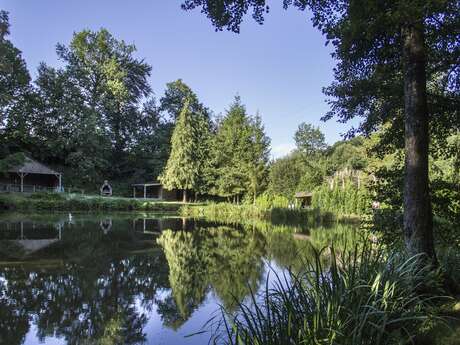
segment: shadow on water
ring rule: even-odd
[[[184,339],[184,335],[197,331],[221,304],[229,311],[236,310],[236,304],[248,298],[249,287],[252,291],[263,290],[268,271],[274,268],[280,273],[287,269],[302,270],[302,264],[298,257],[307,255],[314,248],[322,247],[333,241],[340,244],[356,240],[357,233],[352,225],[334,223],[321,225],[316,228],[258,222],[238,224],[225,224],[221,222],[169,217],[156,214],[121,213],[115,214],[71,214],[65,213],[27,215],[15,213],[0,214],[0,344],[33,344],[53,338],[61,344],[156,344],[159,337],[162,344],[201,344],[207,341],[209,333]]]

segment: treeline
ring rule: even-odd
[[[174,119],[176,102],[181,93],[191,91],[180,80],[167,85],[166,94],[157,102],[154,97],[148,80],[152,68],[143,60],[135,57],[136,47],[115,38],[104,28],[96,32],[86,30],[75,33],[69,45],[57,44],[56,51],[62,67],[56,68],[42,62],[38,68],[36,79],[32,80],[19,50],[8,40],[9,28],[7,12],[0,12],[0,48],[2,52],[2,67],[0,79],[0,122],[1,158],[17,152],[22,152],[63,171],[66,185],[84,186],[90,189],[96,188],[104,179],[129,181],[150,179],[160,172],[168,156],[170,135]]]
[[[275,197],[280,196],[292,201],[294,194],[298,191],[313,192],[312,207],[317,207],[324,211],[330,211],[341,214],[362,214],[369,211],[372,205],[377,208],[390,209],[392,215],[402,212],[404,165],[403,150],[397,141],[388,142],[389,126],[384,126],[368,137],[358,136],[351,139],[337,142],[331,146],[327,145],[320,130],[303,122],[295,133],[296,148],[293,152],[273,162],[270,168],[268,188],[267,192],[275,206],[283,202]],[[434,214],[439,217],[455,223],[459,223],[460,205],[460,134],[455,127],[443,132],[443,136],[434,135],[430,151],[430,183]]]
[[[296,144],[296,149],[284,157],[277,159],[271,166],[269,179],[268,194],[281,196],[293,202],[295,193],[301,191],[312,192],[313,196],[312,201],[313,207],[317,207],[325,211],[331,211],[343,214],[360,214],[370,207],[371,197],[369,190],[369,184],[370,174],[367,169],[372,158],[368,154],[369,140],[361,136],[348,140],[340,141],[331,146],[326,145],[324,134],[318,129],[307,123],[301,123],[294,136]]]
[[[269,148],[269,140],[266,136],[259,116],[249,116],[238,97],[223,117],[214,118],[211,111],[200,102],[196,94],[181,79],[167,84],[163,96],[156,100],[149,84],[152,68],[143,59],[137,58],[135,46],[118,39],[104,29],[97,31],[84,30],[75,34],[68,45],[57,44],[56,52],[62,67],[56,68],[41,62],[33,82],[20,51],[8,40],[9,30],[8,14],[2,10],[0,17],[0,48],[2,52],[2,66],[0,78],[0,161],[21,152],[64,172],[64,182],[66,186],[84,187],[87,191],[96,190],[105,179],[116,185],[116,194],[127,193],[130,183],[155,180],[161,175],[161,179],[168,187],[192,190],[198,194],[217,195],[236,199],[247,193],[257,194],[266,182]]]

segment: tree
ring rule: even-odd
[[[250,156],[248,161],[249,165],[249,190],[253,197],[254,204],[258,195],[266,188],[269,170],[270,152],[270,138],[265,133],[264,127],[261,118],[258,113],[251,121],[252,138],[251,139],[252,144],[249,152]]]
[[[234,101],[227,111],[225,116],[218,125],[217,132],[213,142],[214,157],[217,177],[215,189],[215,194],[225,197],[239,199],[244,193],[248,191],[249,183],[249,173],[252,145],[251,138],[254,130],[251,128],[250,119],[246,112],[246,108],[241,102],[240,96],[236,96]]]
[[[58,44],[57,53],[63,64],[63,68],[53,68],[42,63],[39,67],[35,86],[32,111],[19,114],[16,121],[10,121],[10,126],[18,127],[22,123],[27,124],[22,126],[24,135],[34,145],[29,145],[33,155],[43,161],[64,167],[65,171],[66,183],[70,185],[97,185],[102,179],[121,180],[126,184],[138,181],[156,178],[163,168],[169,153],[169,146],[171,127],[162,117],[148,83],[151,67],[142,60],[134,57],[136,47],[114,38],[105,28],[95,32],[87,30],[75,33],[69,45]]]
[[[9,20],[8,13],[4,11],[0,11],[0,139],[2,143],[0,150],[0,158],[12,153],[21,141],[25,139],[18,130],[26,126],[25,121],[19,121],[18,115],[24,112],[30,91],[30,76],[20,50],[13,45],[8,39],[10,25]]]
[[[273,162],[270,168],[269,183],[269,191],[276,195],[282,195],[289,199],[292,199],[297,190],[300,181],[305,170],[305,163],[298,151],[295,151],[286,156],[279,158]]]
[[[76,33],[68,47],[61,44],[57,44],[57,52],[60,59],[67,64],[64,70],[82,96],[85,104],[89,109],[92,123],[90,129],[95,137],[101,134],[108,140],[112,155],[110,164],[114,174],[121,173],[124,168],[125,154],[135,143],[135,136],[139,126],[140,119],[139,104],[143,98],[149,96],[151,91],[148,81],[152,67],[143,61],[134,57],[136,49],[134,45],[127,44],[122,40],[117,40],[105,28],[95,32],[86,30]]]
[[[196,113],[200,113],[209,118],[210,117],[210,113],[209,109],[204,106],[199,100],[195,92],[186,84],[181,80],[183,79],[179,79],[173,82],[167,83],[166,88],[164,95],[160,100],[160,111],[165,112],[173,122],[176,122],[184,105],[186,100],[188,99],[190,103],[190,107],[191,111]]]
[[[200,190],[201,175],[208,158],[206,154],[207,151],[203,147],[208,141],[209,126],[206,120],[202,114],[192,112],[190,108],[190,101],[187,99],[180,114],[173,132],[171,142],[171,152],[165,168],[159,179],[167,189],[183,189],[183,202],[187,202],[187,190]]]
[[[304,0],[297,1],[283,0],[284,8],[292,5],[302,10],[310,9],[313,14],[312,23],[326,35],[327,43],[332,43],[334,47],[333,57],[339,61],[334,71],[335,81],[324,91],[330,98],[331,110],[323,119],[337,117],[344,122],[358,115],[364,119],[358,129],[353,129],[350,134],[360,131],[368,134],[384,122],[392,122],[393,138],[399,137],[395,133],[405,133],[404,231],[406,247],[410,254],[426,254],[435,264],[436,258],[434,249],[431,205],[428,181],[429,108],[434,122],[449,121],[447,114],[455,113],[458,124],[459,85],[458,80],[459,64],[458,53],[460,42],[458,30],[460,23],[460,3],[455,0],[426,0],[403,1],[354,0],[326,1]],[[227,1],[219,6],[208,0],[186,0],[182,7],[187,11],[200,6],[218,30],[227,29],[238,32],[243,17],[249,9],[253,9],[253,18],[261,24],[268,9],[265,0]],[[443,87],[440,93],[427,93],[427,80],[440,83]]]
[[[298,150],[304,153],[307,157],[314,156],[321,152],[327,148],[327,144],[325,142],[325,138],[324,134],[320,131],[319,127],[314,127],[313,125],[303,122],[299,126],[296,132],[295,131],[294,139]]]

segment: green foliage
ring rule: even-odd
[[[85,30],[75,33],[69,45],[57,44],[57,54],[62,63],[62,68],[54,68],[42,63],[39,67],[34,87],[24,84],[21,90],[8,97],[15,106],[9,106],[8,117],[2,120],[1,140],[8,144],[1,147],[0,158],[12,152],[22,151],[41,161],[60,167],[63,172],[65,185],[97,190],[104,179],[123,181],[127,184],[155,178],[161,171],[168,157],[171,125],[164,120],[154,99],[148,81],[152,68],[142,60],[135,57],[136,47],[117,39],[106,30],[96,31]],[[6,40],[7,25],[2,36],[2,42],[9,44]],[[18,69],[7,69],[18,73]],[[3,77],[13,80],[11,75]]]
[[[210,139],[210,132],[209,125],[205,117],[200,113],[193,113],[190,107],[190,103],[187,99],[175,126],[171,141],[171,153],[163,173],[159,178],[166,188],[173,189],[193,190],[199,192],[205,192],[205,183],[202,178],[209,161]]]
[[[261,209],[272,209],[276,207],[277,208],[287,208],[289,205],[289,199],[283,196],[275,195],[268,193],[263,193],[257,197],[255,204],[255,206]]]
[[[329,184],[324,184],[317,188],[313,191],[312,206],[320,209],[338,214],[358,215],[362,215],[371,208],[371,199],[368,190],[362,186],[360,188],[354,183],[348,179],[347,179],[344,184],[340,184],[337,180],[332,190]]]
[[[305,171],[304,161],[298,152],[294,152],[284,157],[279,158],[272,163],[270,167],[268,191],[272,194],[284,196],[289,199],[292,199],[294,195],[298,190],[299,183]]]
[[[164,94],[160,100],[160,111],[167,114],[173,122],[176,122],[187,100],[188,100],[191,112],[195,113],[199,113],[208,118],[210,117],[210,112],[199,100],[197,96],[191,88],[180,79],[166,84],[166,89]]]
[[[18,150],[18,144],[29,142],[23,132],[27,127],[27,123],[19,117],[23,112],[28,111],[27,106],[28,100],[30,96],[30,76],[20,50],[16,48],[8,38],[10,31],[9,17],[7,12],[0,10],[0,140],[2,144],[0,148],[0,159]]]
[[[223,322],[227,331],[220,335],[220,340],[227,344],[398,344],[410,340],[427,321],[434,318],[432,306],[442,301],[443,297],[438,297],[442,292],[436,284],[438,277],[427,267],[419,264],[420,257],[405,258],[397,255],[389,256],[381,249],[377,251],[367,247],[339,254],[332,247],[328,250],[316,251],[312,257],[304,259],[304,271],[297,273],[291,272],[286,278],[275,274],[276,284],[273,289],[266,289],[261,298],[253,295],[251,304],[240,303],[238,313],[229,314],[224,310]],[[438,296],[420,293],[428,287]],[[322,258],[328,251],[330,255],[326,265]]]
[[[127,198],[109,197],[101,197],[72,194],[42,193],[34,193],[29,196],[14,194],[0,194],[0,208],[15,210],[40,210],[63,211],[131,211],[137,210],[142,211],[176,212],[180,209],[180,204],[167,202],[166,203]]]
[[[187,320],[191,314],[203,301],[208,290],[212,287],[214,291],[220,298],[225,306],[231,309],[235,304],[235,300],[243,300],[248,290],[248,284],[252,289],[256,289],[264,269],[259,258],[264,254],[263,240],[257,232],[251,232],[224,226],[218,227],[198,228],[191,232],[165,230],[157,241],[164,249],[170,270],[169,279],[175,301],[178,306],[183,320]]]
[[[240,98],[237,96],[227,112],[225,117],[218,123],[216,135],[213,140],[213,165],[215,169],[215,175],[214,194],[228,198],[232,197],[238,199],[245,194],[250,195],[254,199],[263,191],[268,173],[269,149],[270,141],[264,132],[263,126],[259,115],[253,118],[247,115],[245,107],[241,102]]]
[[[312,125],[304,122],[299,125],[297,130],[294,135],[294,139],[298,150],[308,156],[313,156],[321,152],[327,148],[325,141],[325,135],[320,131],[319,127],[316,128]]]
[[[2,159],[0,159],[0,174],[4,174],[5,173],[11,168],[19,166],[24,163],[24,162],[26,158],[24,154],[19,152],[14,154],[9,155]]]
[[[327,212],[323,212],[319,209],[293,209],[284,207],[286,199],[282,197],[275,197],[261,202],[262,206],[257,206],[252,203],[248,204],[222,203],[210,203],[199,205],[186,205],[180,208],[181,215],[188,217],[199,218],[203,217],[211,221],[221,222],[240,223],[244,220],[261,220],[277,225],[285,224],[290,225],[304,225],[313,226],[323,222],[330,222],[339,219],[348,219],[348,217]],[[276,206],[278,204],[283,206]]]

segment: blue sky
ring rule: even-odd
[[[94,30],[105,27],[118,38],[135,44],[138,50],[137,54],[154,67],[150,81],[156,96],[160,97],[167,82],[182,78],[198,95],[201,100],[217,114],[225,111],[235,94],[239,94],[251,114],[259,111],[272,142],[272,155],[277,157],[286,153],[294,147],[293,135],[299,123],[305,121],[320,127],[326,136],[327,142],[331,144],[339,139],[349,126],[331,121],[324,123],[319,119],[328,109],[322,89],[332,81],[334,62],[330,56],[330,48],[324,46],[324,39],[311,23],[309,14],[295,9],[282,10],[281,1],[271,1],[271,10],[262,27],[247,17],[239,34],[215,31],[208,19],[197,10],[187,13],[180,9],[181,0],[81,0],[77,1],[47,0],[0,0],[0,8],[10,11],[11,39],[22,52],[31,73],[35,75],[38,64],[42,61],[54,66],[59,64],[55,52],[56,42],[68,44],[74,32],[87,28]]]

